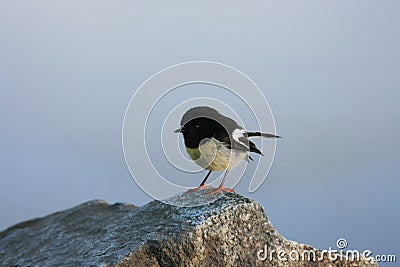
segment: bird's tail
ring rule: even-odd
[[[281,136],[276,135],[267,133],[255,132],[247,132],[247,136],[250,138],[251,137],[257,137],[274,138],[281,138]]]

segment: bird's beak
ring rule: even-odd
[[[177,130],[174,131],[174,133],[178,133],[186,131],[185,130],[184,126],[182,126],[182,127],[177,129]]]

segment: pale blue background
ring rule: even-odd
[[[231,1],[191,3],[170,1],[166,3],[152,2],[136,4],[131,1],[0,1],[0,215],[0,230],[19,222],[68,208],[88,200],[101,198],[109,202],[123,201],[141,205],[151,200],[132,180],[125,165],[121,145],[121,129],[124,111],[133,93],[149,76],[170,65],[193,60],[210,60],[224,63],[239,69],[251,77],[260,86],[270,102],[276,120],[277,130],[284,138],[278,142],[276,159],[269,178],[255,194],[247,193],[248,180],[242,180],[236,191],[260,202],[279,231],[288,238],[324,249],[334,246],[339,237],[346,238],[351,249],[370,249],[375,253],[398,254],[400,215],[399,177],[400,96],[399,53],[400,5],[399,1],[269,1],[235,4]]]

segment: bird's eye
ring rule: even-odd
[[[193,127],[198,128],[200,127],[200,125],[196,125]]]

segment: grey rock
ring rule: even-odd
[[[336,254],[336,260],[332,260],[326,255],[320,260],[321,251],[306,245],[287,240],[279,234],[268,219],[261,205],[254,201],[234,193],[226,193],[212,203],[195,207],[182,207],[165,204],[159,201],[153,201],[141,207],[119,203],[111,205],[103,201],[91,201],[67,210],[18,224],[0,233],[0,266],[377,266],[377,264],[364,258],[348,260]],[[171,198],[169,202],[184,201],[186,206],[192,198],[195,203],[200,198],[209,198],[209,190],[200,190],[193,193],[181,195]],[[278,250],[285,259],[285,252],[287,261],[278,260]],[[316,257],[310,259],[314,252]]]

